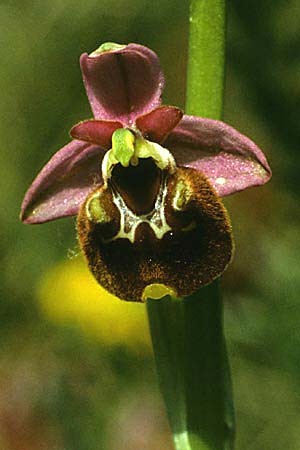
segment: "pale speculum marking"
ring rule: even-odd
[[[157,239],[161,239],[167,232],[171,231],[171,227],[167,223],[165,215],[165,204],[167,193],[167,176],[162,174],[162,179],[154,207],[149,213],[140,215],[135,214],[126,204],[124,200],[118,191],[112,187],[113,201],[120,213],[120,228],[118,233],[112,238],[105,241],[106,242],[110,242],[120,238],[127,239],[133,244],[135,241],[135,235],[137,227],[142,223],[146,223],[153,231]]]
[[[166,218],[166,202],[170,201],[171,208],[175,211],[179,212],[184,210],[192,195],[188,185],[180,178],[172,189],[170,193],[171,185],[169,184],[170,174],[166,171],[159,170],[159,185],[153,206],[150,210],[143,213],[139,213],[129,206],[115,184],[109,179],[107,183],[106,189],[110,190],[112,202],[119,211],[119,229],[111,238],[102,238],[102,241],[107,244],[118,239],[127,239],[134,245],[136,238],[136,231],[140,224],[144,223],[148,225],[153,232],[156,239],[161,240],[168,232],[173,231]],[[88,219],[94,223],[103,224],[108,224],[112,219],[108,211],[101,204],[101,200],[102,196],[101,192],[96,192],[89,200],[86,205],[86,214]],[[197,224],[193,221],[180,229],[184,232],[194,229]],[[169,194],[169,200],[166,199]]]
[[[171,228],[167,222],[165,214],[165,206],[168,190],[167,184],[168,180],[168,174],[172,174],[176,169],[176,164],[174,159],[170,152],[156,143],[148,141],[134,134],[132,130],[120,129],[115,132],[112,139],[112,149],[108,151],[104,157],[102,164],[102,173],[105,187],[111,191],[113,202],[120,214],[119,231],[111,238],[102,241],[108,243],[120,239],[128,239],[133,245],[136,237],[136,231],[140,224],[147,224],[153,232],[156,238],[160,240]],[[152,188],[154,195],[152,204],[148,203],[149,199],[146,195],[142,202],[145,200],[145,206],[141,205],[141,193],[144,188],[144,181],[143,176],[147,177],[149,174],[154,186],[148,185],[146,189],[150,189],[150,199]],[[148,161],[152,161],[152,163],[146,167],[146,171],[139,172],[138,166],[143,165]],[[124,184],[124,177],[120,171],[120,168],[124,169],[123,175],[127,173],[129,185]],[[137,185],[132,189],[130,177],[137,177]],[[157,169],[152,171],[154,165]],[[133,199],[138,199],[137,204]],[[134,172],[134,167],[138,169]],[[158,171],[158,175],[154,173]]]

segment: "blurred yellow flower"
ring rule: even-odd
[[[79,327],[87,335],[100,341],[107,346],[127,346],[136,351],[148,351],[151,347],[145,305],[138,303],[121,301],[101,287],[90,274],[81,256],[79,256],[72,260],[67,260],[54,267],[42,277],[37,289],[37,294],[42,310],[50,320],[64,324],[70,323]]]

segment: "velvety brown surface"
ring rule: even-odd
[[[142,292],[147,285],[153,283],[163,283],[176,291],[179,297],[189,295],[202,286],[209,283],[223,272],[230,261],[232,253],[232,245],[231,226],[225,208],[203,175],[192,169],[178,168],[175,174],[168,177],[168,193],[165,204],[167,221],[173,230],[166,233],[162,239],[157,239],[153,231],[147,223],[140,224],[136,231],[134,245],[127,239],[119,239],[109,242],[105,240],[116,233],[116,224],[120,217],[115,206],[111,203],[112,197],[109,188],[101,188],[101,205],[112,218],[112,223],[103,225],[92,223],[87,219],[85,212],[85,203],[81,208],[78,218],[78,232],[80,244],[89,264],[90,269],[98,282],[108,290],[124,300],[141,301]],[[180,179],[185,182],[188,191],[192,193],[183,210],[175,211],[172,206],[176,186]],[[191,223],[196,227],[184,231]]]

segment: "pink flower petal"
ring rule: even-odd
[[[74,140],[65,146],[56,153],[44,167],[33,182],[26,194],[21,209],[21,220],[26,223],[35,224],[49,221],[63,217],[77,214],[79,208],[91,190],[102,182],[101,173],[101,164],[104,152],[99,146],[93,145],[82,141]]]
[[[122,122],[124,126],[133,124],[136,117],[146,113],[160,105],[160,98],[164,83],[163,75],[156,54],[149,49],[143,46],[135,44],[130,44],[116,50],[107,51],[99,53],[95,52],[90,56],[86,54],[82,55],[80,60],[83,78],[86,90],[95,118],[107,120],[116,120]]]
[[[205,174],[216,190],[219,196],[225,196],[245,189],[252,186],[262,185],[270,179],[271,175],[271,170],[264,155],[254,142],[230,126],[220,121],[192,116],[184,116],[182,120],[169,135],[164,144],[173,154],[178,164],[187,167],[195,168]]]
[[[142,116],[139,116],[136,120],[136,124],[138,128],[148,140],[160,143],[168,136],[173,129],[180,121],[183,115],[183,113],[179,108],[171,106],[161,106],[146,114]]]
[[[113,132],[117,129],[122,128],[122,123],[113,121],[91,120],[86,120],[77,124],[71,129],[70,134],[72,138],[81,140],[100,145],[103,148],[107,150],[111,148],[112,144],[111,140]]]

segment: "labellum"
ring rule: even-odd
[[[113,147],[104,157],[102,167],[104,185],[94,190],[82,205],[78,214],[77,225],[79,241],[91,271],[99,283],[122,300],[141,301],[148,297],[160,297],[169,293],[179,297],[187,296],[221,275],[231,260],[232,250],[231,226],[225,208],[205,176],[195,169],[177,167],[174,159],[169,151],[157,144],[150,142],[128,130],[122,129],[116,131],[113,136]]]

